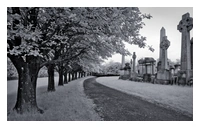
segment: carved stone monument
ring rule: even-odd
[[[165,36],[165,30],[162,26],[160,33],[161,36],[159,37],[161,37],[160,42],[160,50],[159,63],[159,67],[158,67],[159,69],[157,73],[157,83],[166,84],[170,83],[169,82],[169,67],[167,59],[167,49],[168,49],[170,45],[170,41],[167,38],[167,36]]]
[[[124,71],[124,76],[128,78],[126,79],[130,78],[131,70],[130,64],[128,63],[126,63],[124,69],[123,67]]]
[[[127,80],[128,79],[131,77],[131,68],[129,64],[130,63],[125,63],[125,67],[122,69],[120,70],[123,71],[123,74],[120,75],[119,79]]]
[[[135,64],[136,56],[135,52],[133,52],[132,61],[132,67],[131,76],[131,80],[135,81],[133,80],[135,80],[137,76]]]
[[[158,72],[161,68],[161,62],[163,51],[161,47],[160,49],[159,60],[157,64],[157,70]],[[163,26],[160,31],[160,46],[162,41],[163,41],[163,37],[166,36],[165,28]]]
[[[135,72],[135,63],[136,55],[134,51],[133,54],[132,59],[133,57],[132,70],[134,74]]]
[[[165,28],[163,26],[160,31],[160,46],[162,41],[163,41],[163,37],[166,36]],[[163,51],[161,47],[160,50],[159,61],[161,61],[162,55],[162,51]]]
[[[185,13],[187,14],[182,15],[182,19],[179,23],[177,27],[178,30],[182,33],[181,46],[181,66],[180,70],[179,81],[177,81],[181,84],[186,84],[188,82],[192,75],[191,64],[191,50],[190,35],[190,31],[193,27],[193,18],[190,17],[189,13]]]

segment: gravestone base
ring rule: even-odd
[[[138,74],[134,72],[132,72],[130,78],[131,81],[136,81],[137,79]]]
[[[170,84],[170,80],[157,79],[156,79],[155,83],[158,84],[162,84],[166,85]]]
[[[120,76],[124,75],[124,70],[119,70],[119,72]]]
[[[122,78],[124,74],[124,70],[119,70],[120,75],[119,79],[123,79]]]
[[[128,80],[130,77],[130,75],[128,71],[124,70],[120,70],[120,75],[119,79],[126,80]]]
[[[160,84],[169,84],[170,82],[170,78],[169,71],[167,70],[163,70],[165,71],[158,71],[157,75],[157,79],[156,79],[155,83]]]
[[[126,80],[130,79],[130,75],[121,75],[119,78],[119,79]]]
[[[185,85],[186,83],[186,78],[182,77],[177,78],[180,79],[178,81],[178,85]]]
[[[151,74],[143,74],[143,78],[142,76],[143,79],[143,82],[151,82]]]
[[[181,70],[180,72],[179,70],[178,80],[178,84],[181,85],[188,85],[188,84],[191,80],[193,76],[193,71],[192,70],[188,70],[188,72],[186,71]],[[186,79],[187,76],[186,75],[188,74],[188,79]]]

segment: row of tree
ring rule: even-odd
[[[36,100],[36,91],[38,72],[42,67],[46,66],[48,70],[49,80],[48,87],[50,91],[54,85],[54,68],[57,67],[59,75],[59,85],[63,85],[63,76],[70,72],[85,71],[96,71],[98,68],[100,63],[105,59],[112,56],[113,53],[120,53],[131,54],[126,50],[124,48],[124,42],[137,45],[141,48],[146,46],[145,41],[147,39],[139,34],[139,30],[143,27],[144,23],[141,21],[145,18],[151,19],[151,15],[141,14],[138,8],[134,7],[130,8],[93,8],[85,7],[77,8],[71,7],[67,8],[49,7],[44,8],[32,7],[7,7],[7,55],[12,62],[16,69],[18,74],[18,89],[16,105],[13,109],[19,113],[29,112],[33,113],[38,112],[42,113],[43,111],[38,108]]]

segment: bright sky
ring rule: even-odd
[[[181,33],[177,30],[177,26],[182,17],[182,15],[188,12],[189,12],[191,17],[193,17],[193,8],[191,7],[143,7],[138,9],[143,13],[150,14],[154,17],[149,20],[148,18],[142,21],[146,24],[141,31],[140,30],[141,35],[147,37],[146,43],[151,46],[152,45],[155,50],[156,51],[152,52],[146,48],[139,48],[139,47],[135,45],[131,45],[127,44],[126,47],[131,53],[136,52],[136,56],[137,56],[136,60],[138,60],[143,57],[152,57],[157,60],[159,58],[159,54],[160,34],[160,30],[163,26],[165,28],[167,37],[170,42],[170,46],[168,49],[168,58],[175,62],[176,59],[180,59],[181,53]],[[108,59],[107,62],[111,60],[118,62],[121,62],[121,55],[117,54],[112,56],[114,57]],[[127,62],[128,60],[129,62],[132,57],[133,56],[126,56],[125,58]],[[193,37],[193,30],[190,31],[190,36]]]

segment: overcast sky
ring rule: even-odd
[[[192,7],[188,8],[184,7],[141,7],[139,8],[142,13],[150,14],[154,17],[149,20],[147,19],[146,19],[142,21],[146,24],[141,31],[140,30],[141,35],[147,37],[146,43],[149,45],[153,45],[152,46],[155,50],[156,51],[152,52],[146,48],[139,48],[138,46],[134,45],[128,45],[127,43],[126,47],[131,53],[136,52],[136,56],[137,56],[136,60],[138,60],[143,57],[152,57],[157,60],[159,58],[159,54],[160,34],[160,30],[163,26],[165,28],[167,37],[170,42],[170,46],[168,49],[168,58],[172,60],[172,61],[176,61],[176,59],[180,59],[181,51],[181,33],[177,30],[177,26],[182,17],[182,15],[188,12],[189,12],[191,17],[193,17],[193,9]],[[107,60],[107,62],[111,60],[118,62],[121,62],[121,55],[117,54],[112,56],[114,57]],[[126,61],[130,61],[130,60],[132,56],[126,56]],[[190,36],[193,37],[193,30],[190,31]]]

